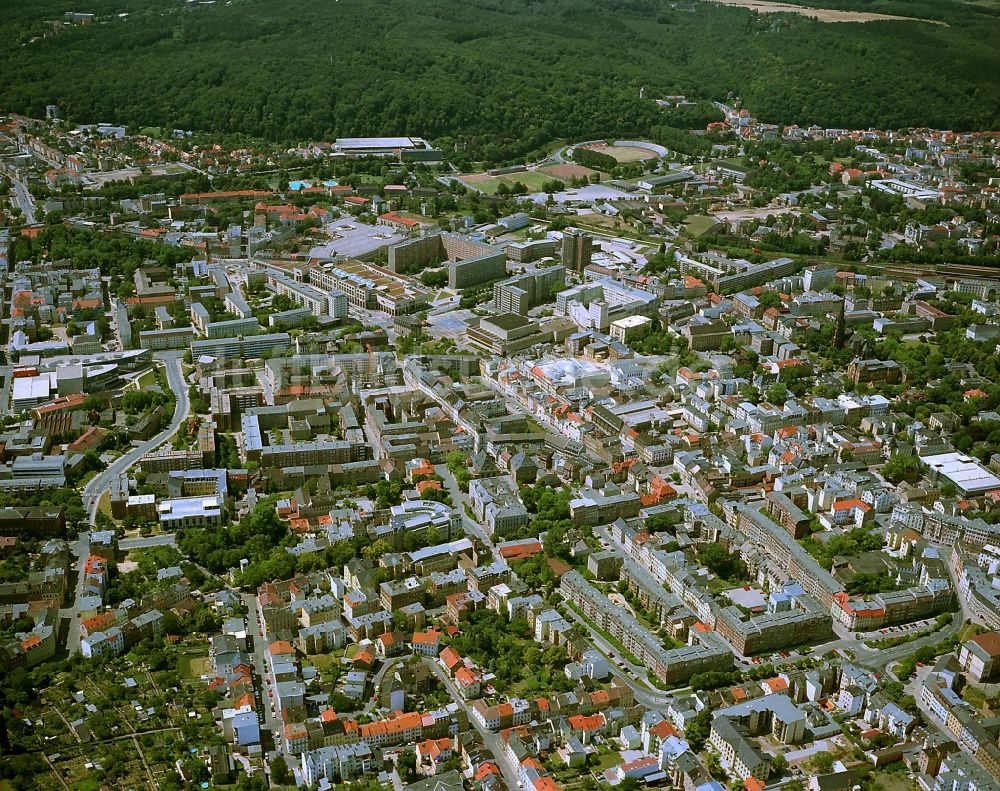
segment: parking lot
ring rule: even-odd
[[[405,233],[385,225],[369,225],[355,220],[349,217],[342,217],[325,225],[323,229],[330,237],[330,241],[313,247],[310,251],[311,257],[328,258],[339,256],[354,258],[363,256],[381,248],[403,241],[406,237]]]

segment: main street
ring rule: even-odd
[[[187,384],[184,379],[180,352],[163,352],[156,357],[164,362],[168,383],[176,398],[174,415],[170,425],[150,440],[140,444],[127,452],[110,464],[107,469],[95,476],[84,488],[82,494],[83,506],[88,514],[88,521],[91,526],[95,523],[98,504],[102,495],[109,487],[113,479],[130,469],[143,455],[158,448],[172,436],[187,418],[190,410]],[[80,640],[80,617],[84,567],[89,553],[90,531],[82,531],[72,546],[77,577],[72,607],[61,610],[60,617],[70,619],[67,637],[67,650],[71,655],[79,650]],[[164,537],[151,537],[147,539],[135,539],[141,542],[133,547],[158,545],[171,542]]]
[[[172,546],[176,544],[176,536],[173,532],[151,536],[141,537],[120,540],[118,546],[120,551],[128,551],[159,546]]]
[[[145,454],[155,450],[171,438],[189,416],[190,408],[188,386],[184,379],[181,352],[160,352],[155,357],[163,362],[169,386],[176,399],[174,415],[169,425],[153,438],[134,447],[115,460],[103,471],[88,482],[82,493],[83,504],[92,525],[96,517],[97,508],[101,496],[116,477],[126,472]]]
[[[34,200],[30,193],[26,184],[22,181],[18,175],[12,179],[15,200],[22,211],[23,217],[27,225],[32,225],[36,223],[35,206]]]
[[[246,609],[246,623],[247,633],[253,646],[251,654],[253,660],[255,680],[255,692],[261,728],[270,731],[275,746],[277,746],[279,737],[283,736],[282,722],[271,708],[274,698],[267,695],[269,674],[267,655],[270,640],[260,634],[263,630],[258,619],[257,599],[254,593],[241,593],[240,596]],[[271,750],[270,757],[282,750]]]

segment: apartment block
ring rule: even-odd
[[[524,316],[532,308],[550,301],[554,292],[565,287],[565,266],[553,266],[547,268],[525,273],[494,284],[493,299],[496,310],[500,313],[510,313]]]
[[[157,351],[187,348],[194,337],[194,330],[190,327],[143,331],[139,331],[139,348]]]
[[[595,588],[576,570],[565,573],[560,579],[560,592],[592,622],[618,640],[663,682],[681,684],[697,673],[731,669],[733,661],[732,654],[719,637],[711,632],[693,632],[695,643],[668,651],[657,638],[624,609],[612,603],[605,594]]]
[[[388,269],[395,273],[403,274],[424,269],[428,266],[448,262],[449,288],[456,289],[467,288],[501,278],[506,272],[506,256],[503,250],[461,234],[447,233],[431,233],[390,246],[388,252]]]
[[[508,244],[505,249],[508,259],[517,263],[529,263],[543,258],[555,256],[556,243],[548,239],[540,239],[538,240],[527,240],[523,242],[513,242]]]
[[[578,231],[566,230],[563,235],[561,246],[561,257],[563,265],[566,269],[578,272],[582,272],[592,262],[593,238],[588,234]]]
[[[518,496],[509,478],[501,476],[500,477],[473,479],[469,485],[469,495],[473,510],[479,520],[485,524],[491,536],[503,536],[512,531],[527,524],[530,517],[525,507]]]
[[[291,347],[291,337],[284,332],[229,338],[193,340],[190,345],[193,359],[197,361],[202,356],[226,359],[257,359],[267,352],[285,352]]]

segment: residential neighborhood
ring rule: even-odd
[[[392,788],[396,791],[596,791],[600,789],[990,791],[1000,785],[1000,134],[933,130],[852,130],[762,123],[735,100],[717,103],[722,120],[692,131],[690,153],[643,140],[562,141],[543,160],[465,173],[423,137],[348,137],[291,147],[172,131],[5,115],[0,118],[0,669],[0,747],[16,746],[16,788]]]

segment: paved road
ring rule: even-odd
[[[260,369],[255,372],[255,377],[263,392],[264,399],[266,404],[272,406],[274,405],[274,395],[272,386],[263,369]]]
[[[29,225],[36,223],[35,208],[35,203],[25,183],[18,178],[12,180],[15,198],[22,211],[25,222]]]
[[[626,684],[633,692],[636,702],[649,708],[663,707],[674,698],[676,694],[652,689],[648,681],[646,668],[635,665],[630,662],[599,633],[595,630],[571,608],[566,607],[566,611],[569,617],[584,629],[594,647],[608,658],[608,663],[612,674]],[[612,656],[617,657],[624,663],[627,673],[621,671],[620,667]]]
[[[89,524],[94,525],[99,500],[114,478],[128,470],[142,455],[155,449],[168,439],[187,418],[190,408],[187,385],[184,381],[181,363],[182,353],[168,352],[157,356],[164,361],[169,385],[176,395],[175,413],[170,426],[152,439],[136,447],[116,460],[104,471],[93,478],[85,487],[82,493],[83,505],[89,516]],[[82,591],[83,568],[89,553],[90,531],[80,533],[72,548],[75,557],[74,566],[78,574],[73,605],[61,611],[60,615],[70,620],[67,638],[67,650],[71,655],[79,650],[80,640],[80,602]],[[154,546],[170,542],[159,536],[132,540],[138,543],[130,547]],[[127,549],[127,542],[121,546]]]
[[[183,375],[181,352],[165,352],[155,355],[164,362],[168,383],[176,398],[175,410],[173,418],[168,426],[152,439],[140,444],[117,459],[105,470],[93,478],[85,487],[82,493],[83,504],[92,525],[96,517],[97,507],[101,496],[109,487],[113,479],[125,472],[135,464],[143,455],[156,449],[170,438],[188,417],[190,410],[188,387]]]
[[[443,478],[444,484],[452,500],[453,505],[460,513],[464,530],[467,535],[473,538],[477,538],[489,547],[494,559],[499,559],[496,547],[485,528],[469,516],[465,509],[465,505],[471,505],[468,495],[461,490],[455,477],[445,464],[435,465],[435,472]]]
[[[942,629],[925,636],[892,648],[877,650],[856,643],[852,646],[856,651],[861,648],[868,653],[857,652],[856,663],[871,669],[884,670],[897,661],[913,655],[920,648],[934,645],[958,633],[962,628],[965,620],[962,613],[958,612],[953,615],[951,623]]]
[[[176,542],[176,536],[172,533],[153,536],[119,540],[119,549],[125,551],[153,547],[157,546],[174,545]]]
[[[0,366],[0,417],[6,416],[10,412],[11,400],[12,377],[13,366],[9,365]],[[9,355],[9,349],[4,351]]]
[[[372,712],[379,707],[380,694],[382,682],[384,677],[389,671],[393,670],[409,658],[408,655],[386,659],[370,681],[373,691],[373,699],[369,700],[364,707],[363,711],[365,715],[372,716]]]
[[[455,702],[466,710],[469,724],[479,733],[483,743],[493,754],[507,786],[512,791],[518,787],[519,768],[508,756],[503,739],[498,734],[488,730],[472,715],[471,707],[459,692],[453,681],[436,661],[425,658],[426,663],[432,670],[447,690]]]
[[[273,738],[283,734],[283,729],[280,721],[271,708],[271,702],[275,699],[267,695],[268,683],[267,651],[270,641],[267,636],[259,636],[261,630],[258,618],[256,596],[252,593],[239,594],[248,612],[246,618],[248,635],[252,635],[253,645],[252,657],[254,665],[255,683],[255,691],[261,728],[269,730]],[[269,752],[271,757],[279,750]]]
[[[72,607],[60,611],[60,616],[69,619],[69,627],[67,637],[67,650],[71,656],[79,650],[80,640],[80,602],[82,591],[83,572],[86,560],[89,554],[89,532],[80,532],[76,541],[71,547],[75,557],[74,566],[77,574],[77,578]]]

